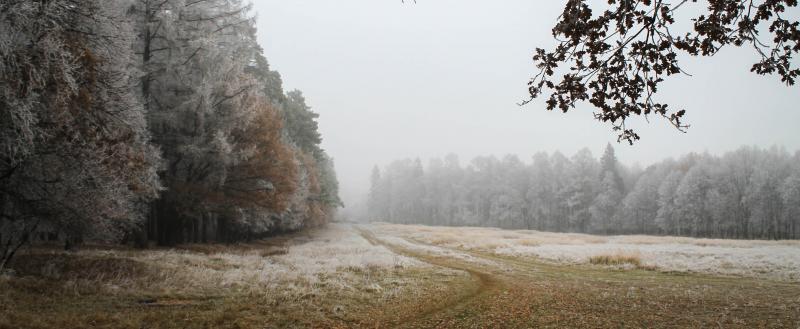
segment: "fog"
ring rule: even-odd
[[[0,328],[383,328],[387,327],[438,328],[800,327],[800,87],[780,83],[800,77],[800,8],[797,1],[419,0],[0,0]],[[546,107],[567,108],[586,97],[598,108],[582,103],[565,114]],[[643,138],[635,144],[619,143],[613,123],[630,139]],[[679,48],[687,53],[717,53],[715,58],[693,58],[673,52]],[[736,43],[753,43],[757,49],[735,49]],[[665,73],[688,72],[662,82]],[[624,118],[642,111],[656,116]],[[529,90],[544,99],[530,100]]]
[[[786,87],[774,76],[761,77],[748,71],[756,56],[751,49],[725,49],[714,58],[684,59],[682,66],[691,75],[668,80],[661,87],[659,99],[687,110],[686,122],[692,126],[684,135],[659,117],[631,119],[631,124],[643,138],[633,146],[616,142],[616,134],[606,125],[593,119],[590,107],[583,105],[567,114],[546,111],[540,99],[520,108],[517,103],[527,98],[526,84],[535,69],[530,58],[534,48],[554,46],[550,30],[563,7],[562,1],[419,1],[415,4],[394,1],[306,1],[262,1],[255,3],[259,41],[273,69],[281,72],[287,90],[301,89],[319,116],[324,148],[334,157],[341,186],[341,194],[347,206],[360,202],[369,185],[370,168],[401,158],[414,157],[425,159],[456,153],[464,163],[476,156],[516,154],[526,162],[535,151],[560,151],[569,155],[586,146],[598,157],[607,143],[612,142],[622,163],[646,165],[690,152],[724,153],[744,145],[783,146],[792,151],[800,148],[800,111],[795,110],[800,97],[796,87]]]

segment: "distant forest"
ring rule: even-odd
[[[667,159],[643,169],[623,165],[618,162],[612,146],[608,145],[599,160],[586,148],[569,158],[558,152],[552,154],[537,153],[528,165],[515,156],[474,158],[468,166],[462,168],[456,155],[431,160],[425,169],[419,159],[395,161],[381,171],[377,166],[373,169],[367,207],[369,218],[374,221],[460,226],[488,226],[512,229],[529,229],[559,232],[577,232],[601,234],[642,234],[751,239],[800,239],[800,151],[792,155],[780,148],[761,149],[754,147],[744,147],[721,156],[691,153],[676,160]]]
[[[284,92],[280,74],[271,70],[256,40],[255,20],[248,5],[239,0],[184,1],[180,0],[54,0],[50,1],[2,1],[0,9],[0,270],[18,247],[31,240],[60,240],[68,245],[90,240],[97,241],[171,244],[216,241],[237,241],[326,223],[340,203],[332,159],[320,147],[321,138],[314,113],[300,91]]]

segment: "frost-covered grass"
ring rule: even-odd
[[[646,237],[612,237],[474,228],[455,228],[391,225],[331,225],[324,229],[240,245],[190,245],[172,249],[134,250],[108,246],[69,253],[43,248],[25,251],[13,266],[17,273],[0,275],[0,328],[249,328],[474,327],[650,327],[661,323],[684,327],[796,327],[800,312],[798,283],[757,279],[791,272],[798,245],[793,242],[758,242]],[[758,278],[662,273],[653,270],[745,274]],[[786,248],[781,264],[774,255],[761,257],[770,265],[757,265],[758,252]],[[739,265],[720,265],[724,257],[751,262],[752,274]]]
[[[341,327],[343,323],[360,323],[371,320],[372,312],[388,312],[386,305],[409,305],[411,300],[440,300],[451,295],[450,287],[468,283],[469,277],[465,274],[440,268],[394,253],[383,246],[370,244],[352,226],[332,224],[324,228],[283,238],[238,245],[194,245],[171,249],[135,250],[120,248],[98,248],[69,252],[39,248],[23,252],[12,267],[13,274],[0,275],[0,328],[25,326],[46,328],[117,327]]]
[[[479,265],[483,265],[493,267],[502,268],[503,265],[488,259],[476,257],[467,253],[461,251],[432,244],[423,244],[410,242],[402,237],[389,234],[389,231],[380,230],[372,232],[378,238],[386,243],[403,248],[412,252],[426,254],[441,257],[451,258]]]
[[[20,255],[20,264],[33,259],[33,264],[23,265],[25,273],[57,279],[64,278],[74,281],[85,281],[89,284],[99,283],[115,289],[145,290],[162,293],[195,293],[221,289],[230,289],[244,291],[258,291],[277,287],[292,288],[298,285],[313,287],[323,280],[340,288],[347,288],[353,276],[371,272],[426,266],[426,264],[407,257],[395,254],[383,247],[370,244],[348,226],[332,224],[307,236],[299,236],[282,246],[254,244],[250,245],[240,245],[235,248],[201,248],[201,252],[195,251],[192,245],[186,248],[147,250],[84,250],[73,253],[42,251],[28,256]],[[91,264],[114,263],[114,266],[75,266],[76,261]],[[74,261],[68,262],[65,257]]]
[[[790,281],[800,281],[800,241],[780,241],[705,239],[698,239],[682,237],[632,236],[600,236],[581,234],[543,232],[527,230],[505,230],[493,228],[458,227],[433,227],[414,225],[376,224],[376,231],[391,235],[396,235],[436,246],[484,252],[513,257],[534,257],[549,261],[570,264],[606,264],[600,260],[617,258],[621,255],[635,255],[638,260],[636,267],[656,270],[753,277]],[[615,265],[613,260],[608,265]]]
[[[296,289],[297,285],[313,287],[321,282],[344,289],[349,288],[351,277],[371,272],[425,266],[425,264],[404,256],[394,254],[382,246],[371,245],[350,228],[346,226],[331,224],[327,229],[315,231],[311,236],[298,238],[296,242],[290,242],[285,251],[264,257],[264,249],[255,249],[238,252],[223,251],[210,254],[205,254],[182,250],[168,250],[131,254],[132,259],[159,266],[162,278],[156,281],[166,289],[177,288],[224,287],[254,290],[280,287],[286,289]]]

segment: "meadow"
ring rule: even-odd
[[[382,328],[575,327],[684,327],[689,326],[795,328],[800,322],[800,244],[795,241],[741,241],[642,236],[602,236],[462,227],[435,227],[376,223],[367,225],[331,224],[319,229],[247,243],[227,245],[192,245],[144,250],[107,246],[85,247],[73,253],[41,246],[24,250],[0,280],[0,328],[325,328],[376,327]]]

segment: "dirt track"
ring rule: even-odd
[[[486,270],[477,267],[467,262],[462,262],[452,258],[437,257],[433,255],[414,251],[400,246],[387,243],[379,239],[370,231],[363,229],[359,229],[359,233],[372,244],[384,246],[396,253],[412,257],[433,265],[466,272],[471,275],[475,283],[474,290],[448,303],[438,305],[432,308],[422,310],[418,313],[407,315],[397,326],[405,328],[423,328],[438,327],[444,324],[442,320],[455,311],[466,308],[479,301],[499,292],[505,284],[500,278]]]
[[[800,285],[738,278],[725,278],[709,276],[663,273],[643,270],[617,270],[595,267],[555,265],[534,260],[503,257],[485,253],[433,246],[406,238],[408,245],[393,244],[383,240],[369,228],[359,227],[360,234],[372,244],[383,245],[396,253],[412,257],[433,265],[466,272],[472,276],[474,285],[470,291],[459,298],[434,306],[422,307],[412,314],[407,314],[386,326],[404,328],[485,328],[490,327],[511,328],[550,327],[648,327],[652,328],[699,327],[751,328],[756,327],[796,328],[800,323]],[[466,256],[466,258],[452,257],[424,251],[431,247]]]

